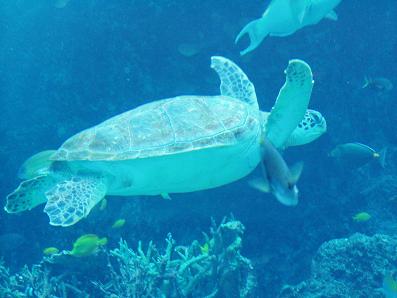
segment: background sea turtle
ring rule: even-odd
[[[71,137],[56,151],[48,151],[34,156],[27,161],[22,169],[21,176],[25,179],[14,192],[7,196],[6,211],[12,213],[29,210],[40,204],[46,203],[44,210],[50,218],[50,224],[58,226],[70,226],[89,214],[90,210],[107,195],[129,196],[140,195],[161,195],[167,198],[169,193],[181,193],[213,188],[238,180],[253,171],[260,161],[260,139],[265,136],[278,148],[284,147],[290,136],[295,134],[305,143],[305,130],[298,126],[305,114],[310,99],[313,83],[310,67],[304,62],[299,60],[291,60],[286,70],[286,81],[270,114],[260,111],[253,85],[240,68],[231,61],[222,57],[212,57],[211,67],[218,73],[221,81],[220,96],[182,96],[151,102],[114,117],[98,125],[83,131]],[[320,135],[324,130],[315,126],[308,129],[313,131],[318,130]]]

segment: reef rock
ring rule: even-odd
[[[296,297],[303,298],[350,297],[367,297],[378,298],[385,297],[381,290],[384,276],[388,273],[395,273],[397,270],[397,238],[380,234],[376,234],[371,237],[361,234],[355,234],[348,238],[337,239],[326,242],[321,246],[312,260],[311,275],[309,279],[295,286],[284,285],[278,298],[289,298]]]

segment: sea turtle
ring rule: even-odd
[[[278,148],[283,148],[291,135],[297,135],[304,144],[306,130],[298,126],[305,114],[310,99],[313,83],[310,67],[302,60],[291,60],[286,70],[286,81],[270,114],[260,111],[253,85],[241,69],[231,61],[222,57],[216,56],[211,58],[211,66],[219,76],[221,81],[220,90],[222,95],[212,96],[180,96],[151,102],[109,119],[98,125],[83,131],[71,137],[57,150],[40,153],[27,160],[22,168],[21,176],[24,180],[14,192],[8,195],[5,210],[10,213],[14,213],[29,210],[42,203],[46,203],[44,210],[48,215],[52,226],[70,226],[89,214],[90,210],[107,195],[125,196],[144,195],[161,195],[167,199],[169,193],[181,193],[213,188],[233,182],[247,175],[254,170],[260,161],[261,138],[266,137]],[[308,128],[312,131],[324,132],[324,128],[316,126]]]

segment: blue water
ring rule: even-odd
[[[289,149],[283,154],[288,164],[304,160],[305,168],[299,183],[300,201],[297,207],[289,208],[280,204],[271,195],[259,193],[247,186],[247,178],[220,188],[188,194],[175,194],[171,202],[157,198],[126,198],[110,197],[105,211],[94,210],[90,216],[70,228],[51,227],[41,206],[17,215],[0,211],[0,251],[7,267],[16,273],[23,265],[40,263],[44,247],[53,246],[63,249],[70,249],[75,239],[83,234],[92,233],[109,238],[108,249],[116,248],[120,236],[135,248],[139,239],[145,244],[151,239],[161,247],[169,231],[179,244],[187,245],[195,239],[202,240],[202,231],[208,231],[212,217],[219,223],[222,218],[231,214],[245,225],[242,254],[253,261],[258,281],[257,297],[277,297],[282,285],[299,283],[309,277],[311,260],[322,243],[331,239],[348,237],[357,231],[370,236],[379,233],[396,235],[397,209],[393,198],[397,190],[397,88],[384,92],[361,88],[365,76],[388,78],[397,87],[397,6],[394,0],[362,1],[344,1],[337,7],[338,21],[323,20],[317,25],[305,28],[288,37],[269,37],[253,52],[243,57],[238,52],[247,44],[234,45],[234,38],[246,23],[260,16],[267,4],[263,1],[174,1],[107,1],[103,0],[71,1],[63,8],[54,7],[55,1],[32,1],[20,0],[0,2],[0,196],[4,205],[6,196],[18,185],[17,171],[25,159],[39,151],[58,148],[67,138],[110,117],[154,100],[185,94],[215,95],[219,93],[219,79],[210,67],[210,56],[221,55],[231,59],[243,69],[255,86],[261,110],[270,110],[285,79],[283,71],[292,57],[302,59],[311,66],[315,81],[310,106],[322,113],[327,120],[328,130],[319,140],[307,145]],[[336,165],[328,154],[336,144],[356,141],[364,143],[378,150],[389,148],[384,170],[375,161],[358,169]],[[182,56],[177,47],[185,43],[198,45],[198,53],[190,57]],[[371,220],[364,223],[353,223],[352,216],[361,210],[372,214]],[[118,231],[110,228],[117,218],[126,218],[126,225]],[[99,271],[90,278],[101,280],[103,274]]]

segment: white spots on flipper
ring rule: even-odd
[[[221,82],[220,89],[221,95],[228,96],[234,98],[239,99],[259,109],[255,90],[254,85],[250,81],[243,71],[235,64],[231,61],[223,57],[215,56],[211,58],[211,67],[216,71],[220,78]]]
[[[303,86],[308,83],[308,78],[312,76],[310,69],[310,67],[304,61],[296,59],[290,61],[288,66],[285,72],[288,83],[291,83],[296,84],[301,87],[302,86]],[[312,79],[311,81],[312,85],[314,82]]]
[[[99,178],[93,177],[74,177],[69,180],[62,181],[57,184],[51,189],[44,194],[49,198],[44,210],[49,216],[51,225],[60,226],[71,226],[82,218],[87,216],[92,208],[103,198],[106,193],[106,186]]]

